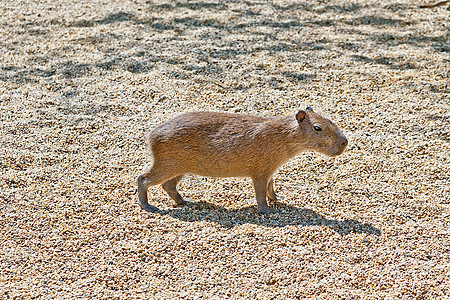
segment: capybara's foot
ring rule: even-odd
[[[140,203],[140,206],[145,210],[149,212],[158,212],[161,210],[155,206],[151,205],[147,203],[146,204],[142,203]]]
[[[267,206],[263,206],[265,207],[258,207],[258,214],[261,215],[266,215],[276,212],[276,210],[275,209],[271,209]]]
[[[186,205],[190,202],[184,200],[183,198],[182,200],[176,201],[176,203],[172,206],[177,207],[181,207]]]

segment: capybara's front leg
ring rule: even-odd
[[[252,177],[253,181],[257,203],[258,211],[259,214],[268,214],[271,212],[267,203],[266,199],[268,191],[267,192],[269,177],[265,176],[259,176],[257,177]]]
[[[268,183],[267,191],[267,195],[270,200],[277,201],[279,200],[279,198],[276,194],[274,190],[273,183],[273,178],[271,178]]]

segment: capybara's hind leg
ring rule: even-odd
[[[175,201],[177,205],[183,205],[186,203],[178,192],[176,187],[178,182],[179,182],[184,175],[180,175],[167,181],[162,184],[163,189],[167,192],[170,197]]]
[[[165,172],[161,172],[153,167],[150,170],[138,176],[137,182],[138,184],[138,194],[139,202],[142,208],[147,211],[154,212],[159,211],[158,208],[148,203],[148,199],[147,192],[149,187],[155,185],[161,184],[169,179],[173,177]]]

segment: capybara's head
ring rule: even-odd
[[[333,123],[329,119],[325,118],[314,112],[309,105],[305,110],[300,110],[296,115],[297,121],[302,130],[301,131],[307,136],[303,137],[308,141],[306,145],[308,149],[333,157],[340,155],[344,152],[348,144],[348,140],[340,129]]]

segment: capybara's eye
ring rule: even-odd
[[[316,125],[314,125],[313,128],[315,131],[321,131],[322,129],[320,126]]]

